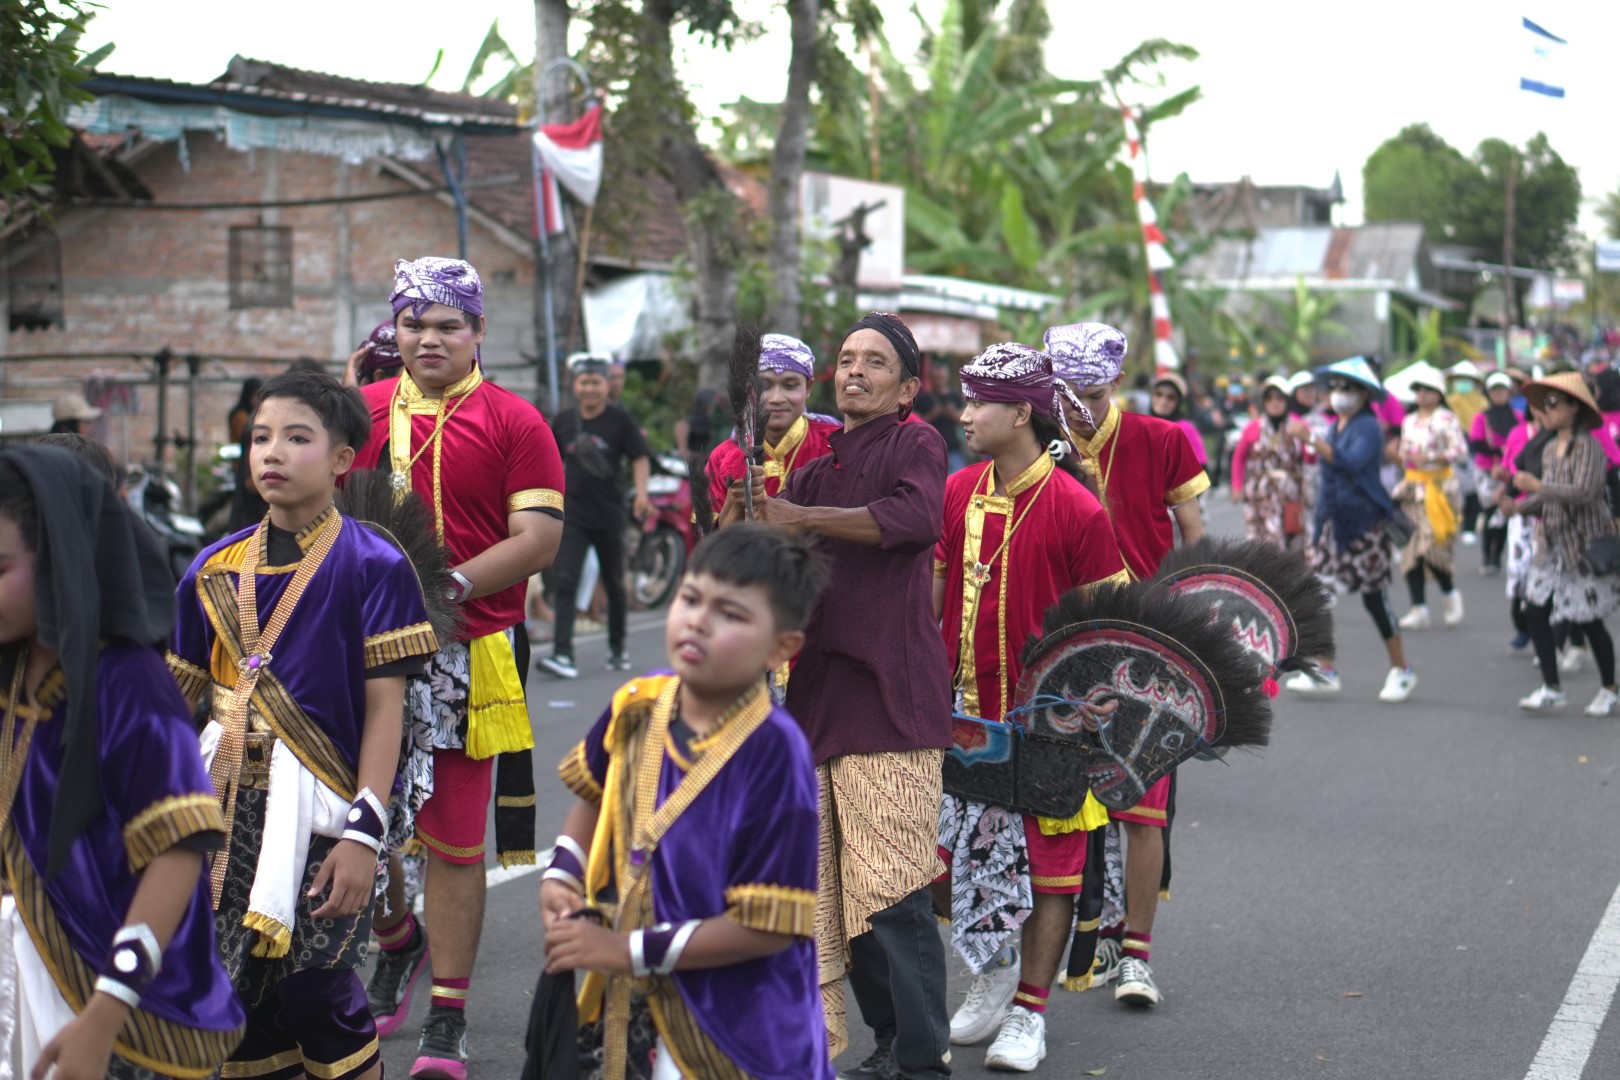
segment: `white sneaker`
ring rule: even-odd
[[[1415,672],[1409,667],[1404,669],[1400,668],[1391,668],[1386,678],[1385,683],[1378,696],[1379,700],[1386,703],[1402,703],[1409,697],[1417,682]]]
[[[1587,651],[1583,648],[1571,646],[1565,648],[1560,657],[1559,668],[1562,673],[1568,674],[1579,673],[1584,669],[1587,656]]]
[[[1286,689],[1295,692],[1307,694],[1317,694],[1338,693],[1342,688],[1339,675],[1335,671],[1321,670],[1319,681],[1303,671],[1297,672],[1288,678],[1283,684]]]
[[[1448,626],[1455,626],[1461,623],[1464,617],[1464,601],[1460,591],[1454,590],[1444,595],[1443,623]]]
[[[1459,539],[1464,546],[1475,546],[1478,542],[1478,536],[1476,532],[1472,531],[1465,531],[1460,534]]]
[[[1423,630],[1431,627],[1431,619],[1429,611],[1426,605],[1419,605],[1414,607],[1405,615],[1398,620],[1400,628],[1406,630]]]
[[[950,1025],[950,1042],[959,1045],[974,1045],[991,1036],[1006,1018],[1019,983],[1020,961],[1018,950],[1013,947],[1010,960],[1005,957],[995,961],[974,979],[967,993],[966,1000],[953,1016]]]
[[[1147,962],[1135,957],[1127,956],[1122,960],[1118,986],[1115,993],[1115,1000],[1129,1004],[1150,1007],[1160,1004],[1164,999],[1153,978],[1152,970]]]
[[[1520,710],[1534,712],[1547,711],[1557,708],[1561,708],[1567,704],[1567,698],[1564,692],[1543,685],[1518,702]]]
[[[1095,952],[1093,967],[1091,973],[1093,986],[1103,986],[1117,978],[1122,957],[1122,943],[1119,937],[1103,937],[1098,940]]]
[[[1585,715],[1597,717],[1614,715],[1620,706],[1620,694],[1603,687],[1584,711]]]
[[[985,1060],[985,1068],[1008,1071],[1033,1072],[1046,1056],[1044,1016],[1027,1010],[1020,1006],[1015,1006],[1008,1015],[993,1043],[989,1047]]]

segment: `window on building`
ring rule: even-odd
[[[292,268],[292,228],[277,226],[232,226],[229,231],[230,308],[235,309],[262,307],[293,307]]]
[[[60,243],[54,230],[35,226],[19,236],[8,245],[4,258],[9,331],[49,329],[65,327]]]

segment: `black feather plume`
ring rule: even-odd
[[[1162,562],[1154,580],[1164,582],[1186,574],[1198,567],[1230,567],[1264,586],[1292,619],[1294,640],[1287,656],[1278,661],[1279,669],[1315,671],[1315,661],[1331,661],[1336,653],[1328,589],[1308,568],[1301,554],[1286,552],[1266,542],[1207,536],[1195,543],[1173,550]]]
[[[739,444],[744,453],[745,462],[750,465],[762,463],[760,441],[763,425],[760,414],[761,409],[758,368],[762,346],[762,340],[757,328],[746,323],[737,323],[728,366],[727,389],[728,401]],[[752,488],[745,475],[744,486],[746,516],[753,520]]]
[[[687,459],[690,499],[695,533],[700,540],[715,528],[715,512],[711,501],[706,455],[698,453],[688,453]]]
[[[1262,686],[1263,675],[1228,631],[1209,622],[1207,606],[1141,582],[1124,585],[1086,587],[1068,591],[1044,614],[1041,637],[1030,642],[1023,662],[1026,673],[1035,670],[1053,651],[1074,647],[1095,632],[1127,628],[1133,633],[1150,639],[1170,663],[1192,667],[1216,693],[1221,732],[1211,743],[1217,746],[1261,746],[1269,741],[1271,718],[1270,702]],[[1027,701],[1030,688],[1020,685],[1018,701]]]
[[[392,482],[392,474],[366,468],[350,473],[338,493],[337,504],[341,513],[372,528],[391,540],[412,563],[421,582],[430,624],[440,643],[458,640],[463,621],[460,607],[445,596],[456,583],[450,575],[449,555],[438,538],[433,516],[424,501],[413,492],[407,491],[403,500],[398,500]]]

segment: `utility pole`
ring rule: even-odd
[[[1516,193],[1519,162],[1516,146],[1510,148],[1507,176],[1505,180],[1505,197],[1503,253],[1504,263],[1504,333],[1508,334],[1518,321],[1518,308],[1514,269],[1514,239],[1516,212]]]
[[[547,382],[547,398],[550,416],[554,416],[560,405],[560,389],[556,384],[556,357],[567,350],[567,343],[556,341],[557,283],[563,283],[561,302],[565,310],[578,302],[572,289],[575,258],[573,240],[567,231],[548,238],[536,199],[534,333],[540,378]],[[535,0],[536,52],[533,66],[537,123],[567,117],[570,92],[570,78],[548,78],[556,62],[567,58],[567,34],[571,11],[568,0]],[[534,160],[536,186],[539,182],[538,161]]]

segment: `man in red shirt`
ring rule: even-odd
[[[1151,577],[1174,544],[1173,516],[1186,544],[1199,540],[1203,531],[1197,496],[1211,486],[1184,433],[1173,423],[1153,416],[1124,412],[1117,405],[1127,341],[1117,329],[1098,322],[1051,327],[1044,336],[1057,375],[1069,383],[1096,422],[1072,422],[1071,431],[1085,467],[1094,479],[1129,573],[1137,581]],[[1119,977],[1116,999],[1133,1005],[1154,1006],[1162,999],[1148,963],[1152,929],[1161,887],[1174,774],[1154,784],[1138,806],[1111,816],[1122,825],[1127,844],[1124,921],[1102,927],[1094,978],[1101,983]]]
[[[991,460],[956,471],[946,482],[943,534],[935,550],[934,600],[966,716],[1004,720],[1017,692],[1026,641],[1040,633],[1045,612],[1069,589],[1128,580],[1106,513],[1080,478],[1072,457],[1057,463],[1050,448],[1068,449],[1063,417],[1081,412],[1044,353],[1020,344],[1000,344],[989,347],[960,371],[966,405],[961,417],[969,449]],[[1045,1022],[1047,999],[1072,929],[1086,861],[1088,832],[1107,821],[1106,809],[1089,797],[1079,820],[1051,820],[1016,813],[947,794],[939,828],[941,855],[950,865],[949,887],[953,945],[978,974],[965,1003],[951,1020],[951,1041],[969,1046],[997,1033],[985,1057],[988,1068],[1032,1072],[1046,1055]],[[983,741],[983,727],[962,721],[956,742],[969,755]],[[1015,900],[1006,890],[1007,866],[1018,867]],[[1010,941],[1021,922],[1020,952]]]
[[[531,403],[483,379],[478,352],[485,333],[481,284],[474,268],[463,261],[432,257],[398,264],[391,298],[404,374],[362,388],[372,414],[373,434],[355,465],[391,471],[396,490],[414,490],[431,509],[440,538],[449,552],[464,617],[462,640],[447,644],[429,661],[429,679],[417,681],[414,690],[432,699],[408,710],[413,720],[427,716],[432,753],[432,793],[416,815],[417,838],[428,853],[424,912],[434,932],[433,997],[412,1076],[466,1080],[466,999],[481,930],[485,897],[485,831],[496,758],[501,757],[496,843],[502,864],[534,863],[533,740],[523,689],[527,641],[522,629],[526,581],[552,563],[562,535],[564,473],[553,435]],[[429,950],[425,933],[403,905],[373,919],[382,952],[367,991],[381,1036],[396,1030],[408,1015],[411,988]],[[403,872],[396,859],[390,869],[396,882]]]
[[[805,415],[805,406],[814,375],[815,355],[805,343],[789,335],[767,334],[761,339],[760,370],[761,402],[765,410],[764,451],[765,492],[771,497],[777,496],[795,470],[829,452],[828,436],[842,429],[839,424]],[[734,438],[721,443],[710,453],[706,470],[710,489],[710,505],[726,524],[742,514],[742,490],[731,482],[743,479],[747,471],[742,450]],[[729,493],[733,505],[726,506]]]

